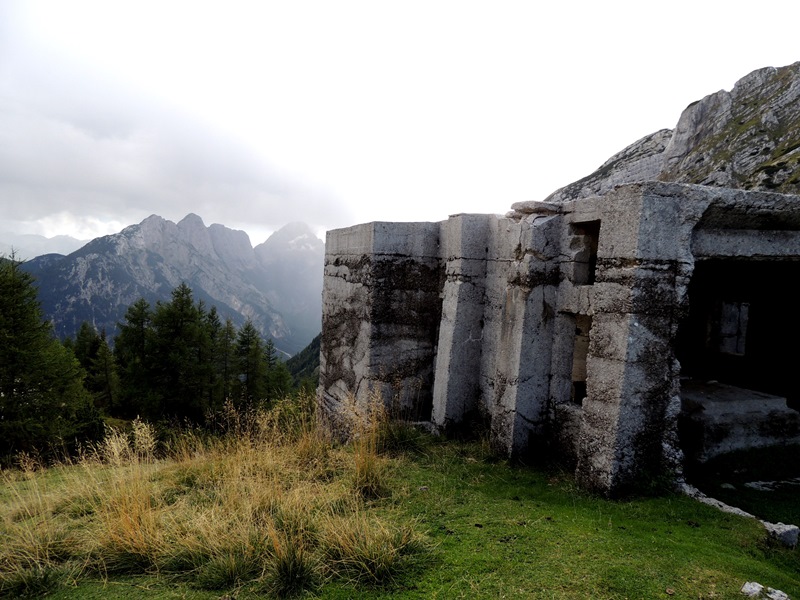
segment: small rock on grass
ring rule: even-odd
[[[779,590],[764,586],[756,582],[746,582],[741,589],[742,594],[750,598],[773,600],[790,600],[789,596],[785,593]]]

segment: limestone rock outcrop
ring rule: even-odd
[[[602,195],[617,185],[652,180],[795,194],[800,193],[800,62],[779,68],[769,67],[755,71],[738,81],[731,91],[719,91],[689,105],[683,112],[674,130],[661,130],[636,142],[611,158],[592,174],[558,190],[547,198],[547,202],[560,202]]]

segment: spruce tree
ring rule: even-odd
[[[151,383],[157,386],[153,391],[160,395],[160,412],[163,417],[186,418],[195,422],[201,422],[208,407],[206,402],[211,368],[210,340],[204,325],[205,309],[202,303],[195,305],[190,288],[183,282],[172,293],[172,300],[167,303],[158,303],[153,316],[153,359]]]
[[[284,361],[279,358],[278,354],[273,341],[269,339],[265,344],[265,354],[267,366],[267,395],[268,399],[273,400],[279,399],[291,392],[293,385],[293,380],[290,372]]]
[[[250,320],[248,319],[239,331],[237,337],[236,348],[238,379],[236,398],[240,403],[256,403],[268,398],[268,375],[269,367],[264,345],[258,332]]]
[[[237,332],[232,320],[228,317],[214,342],[214,366],[217,377],[216,381],[218,398],[220,407],[227,399],[232,399],[237,389],[238,380],[236,347]]]
[[[151,418],[157,416],[159,399],[152,391],[151,379],[153,335],[151,322],[152,318],[151,306],[142,297],[127,309],[123,322],[118,324],[119,333],[115,339],[114,353],[117,364],[120,384],[118,410],[119,416]]]
[[[83,384],[84,372],[72,351],[53,337],[50,325],[44,320],[33,279],[13,257],[0,260],[0,454],[6,455],[10,453],[59,446],[72,447],[78,439],[98,436],[102,428],[99,417]]]
[[[100,340],[98,348],[88,370],[87,385],[93,395],[96,407],[110,415],[117,415],[119,407],[119,379],[116,362],[113,353],[106,340],[105,330],[100,334]]]
[[[100,336],[94,327],[85,320],[81,325],[76,335],[75,341],[72,345],[73,350],[82,367],[88,371],[97,355],[101,340]]]

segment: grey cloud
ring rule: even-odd
[[[78,220],[97,219],[133,223],[153,213],[175,220],[192,211],[202,216],[206,223],[257,223],[260,228],[276,229],[288,222],[302,220],[320,228],[346,224],[350,218],[332,193],[305,185],[276,170],[230,136],[175,110],[64,63],[44,63],[33,54],[23,54],[25,61],[0,61],[0,205],[8,222],[29,222],[66,212]]]

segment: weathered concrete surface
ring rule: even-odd
[[[520,203],[507,215],[457,215],[442,223],[370,224],[329,232],[325,276],[320,405],[332,421],[347,401],[363,405],[377,398],[416,419],[428,420],[441,431],[456,432],[487,420],[493,448],[509,456],[546,456],[575,466],[578,482],[604,494],[619,494],[654,476],[681,473],[683,458],[678,435],[682,368],[701,370],[722,365],[721,375],[733,374],[747,348],[768,348],[774,327],[760,316],[774,310],[746,281],[729,286],[717,285],[713,277],[762,272],[752,261],[800,261],[800,197],[671,183],[647,182],[618,187],[601,198],[581,199],[560,204]],[[795,437],[773,432],[742,444],[784,443]],[[746,375],[759,384],[760,361],[742,362]],[[787,407],[778,420],[789,430],[799,413]],[[702,279],[711,277],[709,285],[693,285],[698,263]],[[745,344],[745,328],[752,328],[755,342]],[[718,330],[723,337],[709,341],[707,331]]]
[[[740,80],[730,92],[719,91],[687,107],[674,130],[656,131],[611,158],[593,174],[552,194],[545,202],[517,202],[506,215],[457,215],[442,223],[370,224],[329,232],[325,275],[320,406],[333,422],[348,402],[363,405],[376,398],[446,432],[464,430],[480,419],[488,422],[493,447],[510,457],[542,453],[575,467],[581,485],[608,494],[617,494],[654,475],[679,475],[683,460],[677,425],[681,411],[681,378],[710,379],[788,399],[788,407],[770,418],[770,431],[736,431],[734,411],[718,410],[712,428],[728,427],[739,443],[749,446],[793,441],[800,392],[793,378],[800,356],[800,326],[781,317],[786,309],[779,300],[794,293],[790,282],[800,279],[800,196],[800,170],[800,62],[786,67],[761,69]]]
[[[464,422],[478,417],[480,393],[480,369],[484,330],[483,316],[488,249],[488,230],[492,217],[488,215],[458,215],[441,224],[440,235],[442,241],[440,251],[446,274],[442,291],[442,303],[433,392],[432,422],[446,431],[458,430]]]
[[[329,233],[327,238],[323,296],[324,311],[320,374],[320,405],[335,429],[346,429],[347,420],[340,417],[342,403],[347,399],[364,409],[373,397],[380,397],[408,416],[429,418],[430,396],[439,313],[440,267],[438,257],[438,224],[424,223],[395,224],[371,223]]]
[[[702,382],[687,380],[682,382],[681,393],[683,411],[680,422],[683,436],[687,441],[684,447],[694,460],[704,461],[718,455],[746,449],[787,444],[800,444],[800,412],[787,407],[786,398],[716,382]]]

